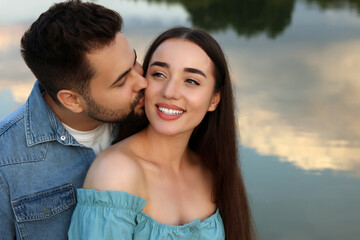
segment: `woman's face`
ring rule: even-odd
[[[214,93],[215,80],[213,74],[213,64],[211,60],[203,50],[199,46],[192,42],[187,40],[171,38],[160,44],[151,57],[146,75],[149,82],[148,87],[145,92],[145,111],[150,123],[150,127],[163,134],[168,135],[175,135],[185,133],[191,134],[193,130],[202,120],[208,111],[214,111],[220,99],[220,93]]]

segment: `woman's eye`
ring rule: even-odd
[[[159,72],[153,72],[155,73],[151,74],[151,76],[159,78],[164,78],[165,76],[165,75]]]
[[[186,79],[186,82],[190,84],[191,85],[200,85],[198,82],[192,79]]]

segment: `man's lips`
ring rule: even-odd
[[[140,107],[144,106],[145,98],[144,90],[140,90],[137,96],[135,102],[134,100],[135,106],[133,107],[137,106],[141,106]]]
[[[144,107],[145,102],[144,97],[139,101],[138,106],[142,107],[143,105]]]

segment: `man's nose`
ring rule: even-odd
[[[137,62],[135,66],[134,65],[134,69],[136,73],[136,84],[134,86],[134,91],[138,91],[147,88],[148,84],[147,78],[143,77],[143,69],[141,65]]]

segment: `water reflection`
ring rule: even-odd
[[[305,170],[321,170],[325,169],[340,170],[355,170],[360,177],[360,125],[357,120],[360,116],[359,110],[360,105],[359,98],[360,84],[355,74],[360,72],[350,70],[356,67],[349,63],[350,58],[359,60],[359,51],[354,50],[350,44],[344,46],[335,46],[326,50],[322,53],[303,53],[304,57],[300,64],[308,64],[309,70],[314,72],[314,77],[310,82],[304,81],[300,75],[294,76],[290,79],[279,76],[278,81],[269,83],[269,79],[263,74],[255,75],[245,71],[250,78],[251,83],[245,82],[248,86],[242,88],[238,102],[240,106],[239,125],[241,130],[242,142],[245,146],[252,147],[263,155],[272,155],[279,156],[281,161],[288,161]],[[290,54],[286,61],[298,61],[299,54],[294,55]],[[287,75],[293,73],[281,67],[282,74]],[[359,50],[360,42],[355,44]],[[280,57],[278,63],[285,60]],[[282,80],[288,79],[286,83]]]
[[[341,239],[354,240],[359,238],[360,230],[356,225],[360,220],[360,211],[358,204],[360,197],[360,192],[356,190],[360,184],[360,179],[347,177],[341,172],[335,174],[331,171],[323,171],[321,175],[309,174],[291,165],[290,163],[278,162],[277,157],[269,156],[260,156],[251,149],[242,148],[242,154],[245,168],[244,171],[247,187],[251,197],[252,211],[258,231],[260,240],[337,240]]]
[[[28,26],[16,23],[15,24],[5,25],[0,25],[0,94],[8,97],[5,98],[1,97],[1,100],[5,99],[9,99],[11,95],[12,102],[8,100],[4,102],[11,103],[10,110],[15,108],[25,101],[29,93],[34,82],[34,78],[30,71],[24,63],[20,55],[19,46],[20,39],[27,27]]]
[[[250,38],[264,33],[270,38],[275,38],[281,35],[291,24],[295,3],[302,1],[290,0],[225,0],[227,1],[217,0],[196,1],[188,0],[146,0],[149,2],[154,3],[181,4],[188,13],[191,21],[194,26],[198,26],[213,32],[223,30],[230,28],[236,32],[239,36],[243,36]],[[360,15],[360,0],[303,0],[310,6],[318,6],[321,10],[334,9],[356,9]]]
[[[360,15],[360,0],[306,0],[307,3],[311,4],[315,4],[320,7],[320,9],[324,10],[329,9],[341,9],[345,8],[351,10],[356,10]]]
[[[353,32],[360,32],[360,17],[329,10],[326,15],[321,15],[321,19],[313,15],[316,10],[308,9],[306,5],[297,4],[297,11],[308,17],[301,23],[295,23],[297,29],[305,33],[318,33],[313,35],[308,34],[305,39],[301,38],[291,28],[286,36],[278,39],[277,43],[261,40],[253,40],[258,42],[247,43],[233,59],[237,59],[237,77],[239,81],[238,94],[238,103],[240,108],[239,121],[243,145],[256,149],[261,155],[272,155],[280,157],[280,161],[287,161],[291,162],[301,169],[314,171],[327,169],[355,171],[355,176],[360,176],[360,125],[357,120],[360,116],[359,110],[360,102],[359,94],[360,90],[359,73],[358,66],[360,62],[360,34],[354,37]],[[322,27],[323,22],[331,23],[332,27]],[[328,39],[324,39],[321,35],[327,35]]]
[[[273,63],[269,63],[270,59],[257,60],[257,67],[269,66],[273,69],[280,67],[280,74],[272,73],[273,77],[278,76],[277,81],[272,81],[269,85],[269,79],[265,77],[264,73],[256,75],[244,69],[245,76],[250,76],[249,80],[245,79],[239,102],[241,110],[239,120],[243,144],[256,149],[260,153],[264,155],[278,155],[282,161],[288,161],[305,170],[321,170],[325,169],[342,170],[355,170],[360,177],[360,124],[357,120],[360,116],[359,107],[360,109],[360,82],[358,78],[360,71],[358,67],[360,63],[360,39],[359,41],[345,42],[328,46],[318,51],[306,50],[287,52],[286,56],[272,56]],[[278,64],[287,62],[287,66],[291,67],[296,60],[298,66],[306,66],[307,74],[298,73]]]
[[[194,26],[198,26],[214,32],[214,31],[225,30],[229,28],[233,29],[238,35],[250,38],[261,33],[266,33],[269,38],[274,38],[282,33],[291,22],[291,17],[295,4],[295,0],[244,0],[240,1],[236,0],[228,0],[226,1],[218,0],[196,1],[182,0],[147,0],[151,2],[181,3],[189,14],[189,17]]]

